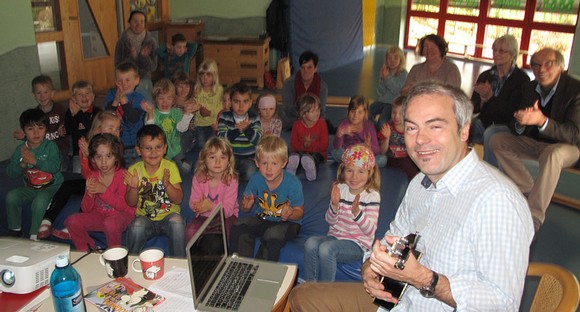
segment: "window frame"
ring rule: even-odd
[[[417,17],[437,19],[438,23],[437,34],[443,37],[445,32],[445,25],[447,21],[457,21],[477,24],[475,53],[465,56],[477,59],[490,60],[490,58],[482,57],[486,26],[490,24],[501,26],[522,28],[522,37],[518,40],[520,45],[520,54],[522,54],[522,67],[529,68],[528,59],[528,51],[530,46],[531,32],[537,30],[567,33],[575,35],[576,27],[578,23],[578,17],[575,25],[554,24],[541,22],[533,22],[533,16],[535,12],[537,0],[526,1],[525,11],[523,20],[516,20],[487,17],[491,0],[480,0],[479,16],[474,16],[460,15],[447,13],[447,9],[449,4],[449,0],[440,0],[439,12],[435,13],[422,11],[416,11],[411,9],[413,0],[407,0],[407,11],[403,46],[407,49],[415,49],[416,47],[408,44],[410,31],[409,28],[411,17]],[[462,54],[451,53],[459,56]]]

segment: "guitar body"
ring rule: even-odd
[[[402,268],[395,266],[400,269],[404,269],[404,263],[407,259],[410,251],[411,251],[418,261],[421,259],[422,254],[414,249],[419,236],[415,234],[411,234],[394,243],[389,250],[399,250],[399,252],[389,252],[390,255],[399,259],[402,264]],[[409,283],[395,280],[385,276],[382,276],[380,281],[383,285],[385,290],[391,294],[400,301]],[[376,298],[375,297],[374,303],[379,305],[389,310],[391,310],[396,304],[389,302]]]

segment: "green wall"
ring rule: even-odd
[[[30,1],[16,0],[1,0],[0,5],[0,51],[0,67],[3,73],[0,77],[0,106],[2,110],[0,117],[0,160],[9,158],[19,142],[12,138],[12,132],[19,127],[18,119],[20,114],[23,110],[34,106],[34,101],[31,94],[30,83],[33,77],[39,74],[40,69],[33,25]]]
[[[265,12],[271,1],[269,0],[254,0],[250,1],[228,0],[170,0],[170,15],[172,19],[202,16],[210,16],[233,19],[238,18],[261,16],[265,16]]]
[[[35,41],[34,31],[32,21],[32,15],[30,1],[14,0],[2,0],[0,3],[0,31],[2,40],[0,42],[0,55],[15,48],[16,47],[34,45]]]

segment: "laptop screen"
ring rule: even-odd
[[[205,292],[209,287],[211,282],[219,272],[219,270],[227,257],[226,241],[224,228],[222,207],[220,206],[211,214],[188,243],[187,248],[188,257],[190,268],[190,273],[193,279],[192,283],[194,302],[197,306],[198,302],[202,301]]]

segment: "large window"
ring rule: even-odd
[[[449,43],[449,53],[463,55],[468,58],[477,58],[492,59],[491,45],[496,38],[505,34],[513,34],[520,42],[521,55],[519,59],[523,66],[527,66],[529,62],[529,55],[543,47],[553,47],[561,50],[568,65],[576,26],[578,20],[579,0],[538,0],[534,1],[518,0],[408,0],[408,10],[405,37],[405,48],[414,48],[421,37],[427,34],[435,33],[443,36]]]

